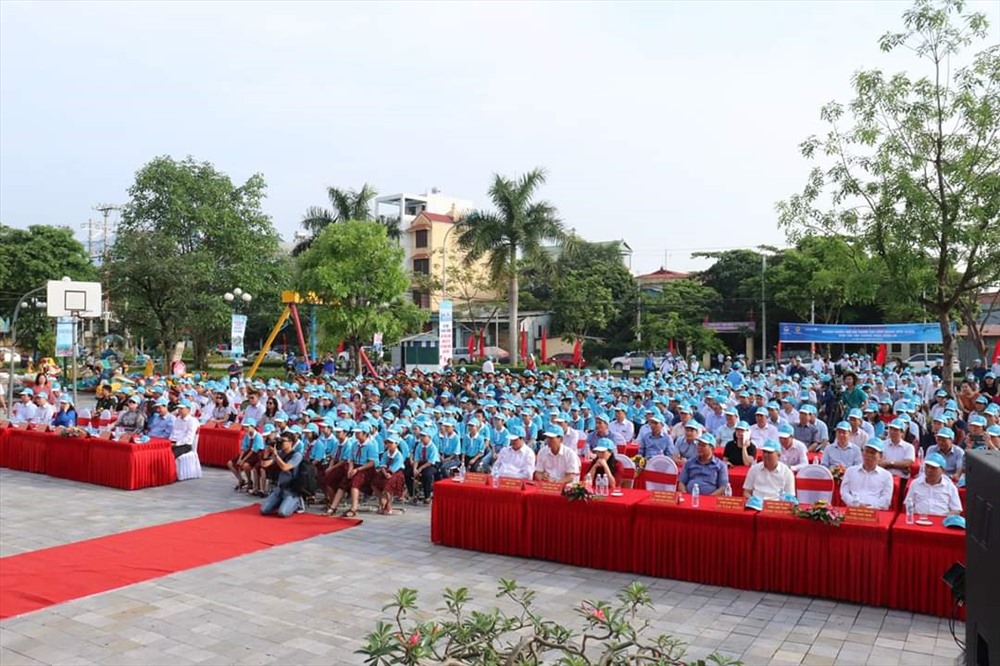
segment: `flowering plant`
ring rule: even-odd
[[[83,428],[72,426],[74,427],[66,427],[59,430],[58,434],[62,437],[72,437],[76,438],[87,437],[88,435],[87,431]]]
[[[635,663],[677,666],[687,663],[727,665],[742,663],[717,654],[695,662],[684,662],[685,648],[681,641],[668,635],[645,636],[651,624],[653,607],[647,587],[635,581],[618,592],[616,602],[584,601],[576,610],[583,631],[577,631],[546,618],[533,606],[535,592],[519,585],[513,580],[501,580],[496,597],[506,606],[480,610],[467,608],[472,601],[468,588],[445,588],[443,617],[438,620],[418,611],[416,590],[402,587],[382,610],[392,612],[391,621],[378,620],[376,628],[365,637],[365,644],[357,651],[369,666],[440,664],[478,664],[486,666],[509,664],[535,665],[553,663],[580,666]],[[410,618],[415,614],[427,619],[421,622]]]
[[[841,481],[846,470],[844,466],[839,464],[830,469],[831,473],[835,481]]]
[[[832,508],[830,504],[823,500],[820,500],[812,505],[805,508],[795,507],[794,512],[795,516],[834,526],[838,526],[844,519],[844,515]]]
[[[636,467],[637,472],[641,472],[645,468],[647,460],[642,456],[638,454],[632,458],[632,460]]]
[[[598,497],[592,491],[588,490],[584,484],[578,482],[567,485],[563,490],[562,494],[571,501],[588,501],[596,497]]]

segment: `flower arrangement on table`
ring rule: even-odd
[[[68,437],[79,438],[88,437],[89,433],[86,429],[75,426],[70,427],[65,427],[58,430],[58,435],[62,437]]]
[[[831,468],[830,470],[833,477],[836,482],[841,481],[843,477],[846,470],[843,465],[838,464]]]
[[[583,483],[575,482],[577,483],[568,484],[563,490],[562,494],[570,501],[588,501],[592,499],[598,498],[600,497],[588,489]]]
[[[642,471],[645,467],[647,462],[645,458],[641,455],[636,454],[632,459],[632,460],[635,465],[637,474]]]
[[[836,510],[827,502],[823,500],[820,500],[806,508],[801,508],[797,507],[793,509],[794,516],[830,525],[836,527],[844,520],[844,515]]]

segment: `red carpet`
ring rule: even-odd
[[[269,548],[353,527],[362,521],[302,514],[285,519],[260,516],[258,504],[239,509],[205,515],[198,518],[160,525],[31,552],[0,558],[0,620],[16,616],[49,606]]]

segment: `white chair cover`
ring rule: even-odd
[[[625,488],[630,488],[634,486],[634,482],[636,471],[635,463],[626,455],[619,453],[614,454],[619,470],[620,470],[618,475],[621,480],[621,486]]]
[[[672,481],[655,481],[651,480],[647,477],[645,481],[645,486],[647,490],[654,491],[676,491],[678,471],[675,461],[670,457],[662,455],[656,455],[647,460],[646,466],[644,474],[651,472],[666,474],[672,476]]]
[[[196,434],[192,444],[192,451],[179,456],[176,460],[178,481],[201,478],[202,476],[202,470],[197,451],[198,443],[198,435]]]
[[[825,465],[807,465],[799,470],[796,475],[796,479],[823,481],[824,489],[802,488],[797,482],[796,487],[796,495],[800,503],[813,504],[821,500],[832,504],[834,488],[834,479],[830,470]]]

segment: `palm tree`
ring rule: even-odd
[[[512,366],[517,364],[519,348],[518,309],[518,278],[517,265],[519,253],[529,259],[542,253],[542,242],[547,241],[561,241],[565,233],[555,207],[547,201],[534,201],[535,192],[546,179],[544,169],[537,168],[516,179],[510,179],[495,173],[489,195],[497,211],[478,210],[471,213],[458,223],[458,244],[465,252],[465,262],[470,265],[485,257],[490,278],[494,285],[502,286],[506,281],[509,305],[509,351]]]
[[[344,189],[329,186],[327,193],[331,205],[330,209],[317,206],[309,207],[303,217],[302,226],[311,234],[300,241],[293,250],[293,256],[297,256],[309,248],[314,238],[328,226],[333,223],[351,220],[372,221],[371,202],[377,195],[377,191],[365,182],[360,190]],[[395,232],[398,237],[399,232],[397,223]],[[391,226],[390,227],[390,237],[393,232]]]

